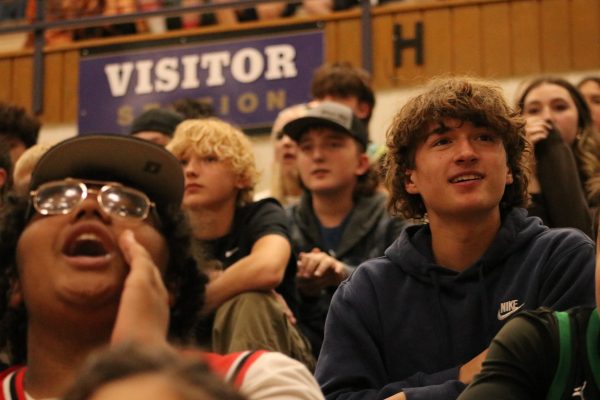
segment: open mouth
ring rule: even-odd
[[[82,233],[68,243],[64,251],[65,255],[72,257],[102,257],[107,256],[109,252],[103,241],[94,233]]]
[[[454,178],[449,181],[452,183],[459,183],[463,182],[479,180],[483,179],[483,176],[476,174],[469,174],[467,175],[462,175]]]

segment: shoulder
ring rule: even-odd
[[[244,215],[252,215],[260,213],[265,213],[274,212],[283,213],[284,211],[282,205],[276,199],[271,197],[267,197],[247,204],[238,208],[237,213]]]
[[[285,211],[279,202],[273,198],[266,198],[258,201],[253,202],[238,208],[236,211],[235,223],[244,229],[253,228],[263,226],[269,226],[272,224],[280,224],[288,226],[288,219]]]
[[[505,220],[503,224],[507,231],[511,231],[515,236],[515,241],[519,247],[525,247],[534,252],[542,254],[546,253],[558,256],[562,255],[565,256],[570,252],[585,249],[589,251],[594,251],[594,243],[589,236],[577,229],[573,228],[549,228],[543,224],[539,218],[532,216],[527,216],[526,211],[522,209],[514,209]]]
[[[338,291],[340,292],[340,296],[345,295],[356,295],[362,298],[368,297],[367,293],[371,291],[375,292],[383,290],[387,287],[394,287],[397,283],[397,276],[400,270],[389,258],[383,256],[370,259],[360,264],[350,276],[338,286]]]
[[[595,246],[591,238],[579,230],[572,228],[550,228],[535,236],[530,245],[531,251],[542,254],[544,252],[550,254],[554,260],[571,260],[568,262],[577,262],[583,258],[588,259],[588,262],[593,262],[594,258],[590,256],[595,252]]]
[[[11,376],[13,372],[23,369],[25,368],[22,366],[11,366],[5,368],[1,371],[0,372],[0,381],[3,381]]]
[[[251,400],[262,399],[278,399],[287,398],[312,400],[313,399],[324,399],[318,384],[313,376],[307,368],[300,362],[278,352],[262,352],[247,370],[243,381],[239,390]]]
[[[193,351],[186,351],[187,356],[194,354],[201,355],[213,372],[220,376],[225,380],[232,383],[250,400],[264,400],[288,398],[312,400],[323,399],[321,391],[315,379],[308,369],[300,362],[281,353],[261,350],[262,351],[249,351],[239,352],[222,355],[208,352],[204,353]]]

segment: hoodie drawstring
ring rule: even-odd
[[[483,266],[478,267],[478,281],[481,305],[482,327],[490,327],[489,320],[488,310],[489,300],[488,293],[486,289],[484,277]],[[492,337],[486,337],[485,339],[486,343],[491,343]],[[486,336],[489,332],[485,332]]]
[[[452,365],[453,361],[455,358],[454,350],[452,345],[453,341],[451,335],[451,331],[447,316],[444,310],[442,302],[441,289],[437,275],[433,270],[429,270],[428,273],[436,293],[436,304],[440,317],[439,319],[434,319],[438,324],[438,332],[448,332],[447,336],[444,334],[440,335],[440,339],[447,339],[438,341],[438,354],[448,354],[448,349],[451,349],[450,357],[447,361],[448,365]]]

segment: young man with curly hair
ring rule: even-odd
[[[423,93],[411,99],[396,115],[387,135],[386,182],[391,195],[390,209],[411,218],[425,218],[424,224],[407,227],[382,257],[364,262],[338,289],[332,301],[325,329],[325,338],[315,374],[327,398],[414,399],[455,399],[479,370],[491,340],[509,316],[523,310],[546,306],[561,309],[593,302],[594,244],[586,235],[574,229],[547,229],[538,218],[528,217],[522,207],[528,197],[524,154],[528,149],[521,120],[507,104],[500,90],[491,84],[473,79],[450,78],[436,81]]]

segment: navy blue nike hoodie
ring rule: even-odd
[[[523,310],[546,306],[561,310],[584,304],[594,304],[594,244],[586,235],[576,229],[548,229],[538,218],[526,216],[526,210],[515,208],[502,217],[502,225],[495,239],[481,259],[464,271],[458,273],[435,264],[431,249],[431,233],[428,225],[411,226],[406,228],[401,235],[385,252],[385,256],[367,261],[358,267],[352,276],[340,285],[333,298],[325,326],[325,338],[315,375],[328,399],[383,399],[404,390],[408,400],[433,399],[456,399],[465,386],[458,379],[459,367],[486,349],[493,337],[509,317]]]

